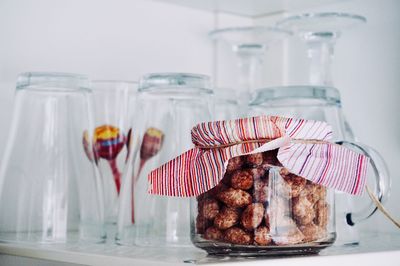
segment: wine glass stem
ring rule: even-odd
[[[251,53],[247,52],[243,53],[239,52],[237,54],[239,62],[239,83],[238,81],[240,96],[240,101],[243,101],[243,104],[247,105],[250,99],[251,92],[257,88],[257,80],[259,79],[258,75],[259,69],[262,63],[262,57],[263,53]]]
[[[252,54],[244,53],[246,54],[238,53],[239,61],[240,76],[239,77],[239,85],[242,90],[247,92],[248,93],[249,93],[256,88],[257,80],[257,73],[262,62],[262,59],[260,54]]]
[[[313,40],[307,41],[307,53],[310,60],[309,79],[310,84],[315,85],[322,85],[331,86],[333,85],[331,68],[334,51],[334,40],[330,39],[331,40]]]

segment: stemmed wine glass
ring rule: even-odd
[[[270,45],[279,40],[291,34],[290,31],[271,27],[256,26],[258,27],[238,27],[219,29],[209,32],[210,39],[222,41],[231,47],[237,58],[239,73],[237,84],[238,98],[244,112],[247,108],[251,92],[259,86],[260,75],[258,74],[263,63],[263,59]]]

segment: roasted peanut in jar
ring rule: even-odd
[[[330,232],[329,223],[330,203],[327,197],[327,191],[324,187],[292,173],[287,169],[282,167],[276,157],[277,150],[231,158],[228,163],[226,174],[217,186],[197,197],[197,210],[194,222],[194,244],[212,253],[212,249],[218,247],[243,248],[247,247],[254,248],[258,251],[270,247],[278,247],[302,245],[316,243],[333,242],[334,238]]]

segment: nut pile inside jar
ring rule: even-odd
[[[290,173],[286,168],[280,168],[278,178],[270,176],[271,167],[282,167],[276,158],[277,150],[232,158],[229,162],[225,176],[217,186],[197,198],[198,210],[196,221],[196,231],[202,238],[210,241],[241,245],[270,246],[285,246],[322,240],[328,235],[328,221],[329,209],[326,199],[326,189],[303,178]]]

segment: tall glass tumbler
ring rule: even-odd
[[[190,199],[174,198],[148,194],[148,181],[147,176],[149,172],[191,148],[192,144],[189,131],[198,123],[211,120],[210,108],[213,102],[211,98],[212,94],[209,77],[195,74],[173,73],[148,74],[140,80],[138,98],[133,126],[133,142],[134,146],[129,164],[131,169],[125,172],[126,176],[122,187],[118,223],[117,243],[125,245],[158,246],[178,246],[191,245],[190,238]]]
[[[93,163],[84,157],[89,156],[93,158],[90,130],[92,126],[90,111],[90,91],[87,78],[81,75],[58,73],[24,73],[18,76],[16,88],[16,99],[10,132],[0,170],[0,239],[4,241],[42,242],[47,243],[62,242],[77,240],[78,236],[82,240],[97,242],[103,241],[105,237],[103,225],[104,220],[102,187],[99,175]],[[87,132],[87,140],[82,147],[82,132]]]
[[[101,173],[104,190],[105,220],[107,224],[115,224],[117,220],[118,206],[118,201],[122,179],[122,173],[124,172],[127,160],[130,137],[132,132],[131,123],[132,108],[134,105],[135,95],[137,88],[137,83],[125,81],[94,80],[92,83],[93,106],[95,131],[94,129],[94,146],[96,157],[95,161]]]

